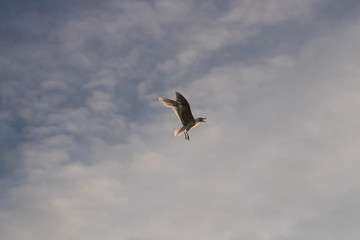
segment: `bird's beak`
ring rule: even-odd
[[[203,122],[206,122],[206,118],[203,118]]]

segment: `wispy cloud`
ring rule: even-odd
[[[1,25],[6,34],[1,37],[0,130],[1,161],[0,166],[0,239],[110,239],[272,239],[356,239],[359,235],[358,224],[360,216],[357,206],[360,197],[358,176],[359,114],[359,19],[351,10],[360,6],[352,1],[342,1],[337,8],[325,1],[184,1],[158,0],[154,1],[92,1],[89,5],[64,3],[52,7],[47,5],[39,8],[31,4],[18,13],[22,17],[14,18],[9,14],[15,10],[9,2],[9,13]],[[158,96],[173,98],[175,90],[181,92],[190,101],[194,116],[207,117],[208,121],[190,132],[191,143],[173,135],[173,131],[180,126],[175,114],[156,100]],[[61,16],[52,11],[56,7],[65,13]]]

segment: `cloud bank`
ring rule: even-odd
[[[360,5],[355,1],[344,1],[335,4],[328,1],[189,1],[156,0],[148,1],[91,1],[86,4],[66,1],[52,5],[30,3],[21,7],[9,1],[5,4],[8,11],[2,16],[0,45],[1,94],[0,232],[1,239],[116,239],[135,240],[166,239],[260,239],[358,239],[360,214],[357,206],[360,199],[359,156],[359,105],[360,19],[356,13]],[[173,135],[173,131],[180,126],[175,115],[157,100],[158,96],[173,98],[177,90],[191,102],[194,116],[206,117],[208,121],[190,132],[191,143]]]

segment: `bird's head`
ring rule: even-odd
[[[198,118],[197,117],[196,122],[206,122],[206,118],[200,118],[202,117]]]

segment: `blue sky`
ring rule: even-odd
[[[293,0],[212,1],[136,0],[86,1],[3,1],[1,9],[0,38],[0,238],[9,240],[32,239],[88,239],[161,240],[165,239],[228,240],[247,239],[264,240],[336,239],[356,240],[360,234],[358,226],[360,219],[359,135],[360,107],[360,22],[358,1]],[[174,113],[159,102],[158,97],[174,98],[177,90],[189,100],[195,117],[207,117],[207,122],[190,131],[191,142],[172,134],[180,125]]]

